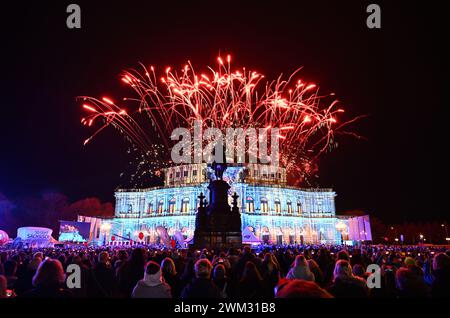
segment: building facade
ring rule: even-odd
[[[348,233],[348,220],[335,215],[335,192],[331,189],[304,189],[291,187],[286,184],[286,172],[284,168],[270,170],[269,166],[254,164],[228,166],[223,178],[231,185],[230,195],[235,192],[239,195],[238,204],[241,214],[242,228],[251,231],[261,242],[271,244],[287,244],[322,243],[329,244],[340,243]],[[116,201],[115,216],[110,219],[103,219],[93,230],[93,240],[107,244],[129,244],[139,242],[150,244],[168,244],[172,239],[188,241],[193,237],[195,226],[195,216],[199,201],[198,196],[202,193],[207,197],[209,180],[214,177],[213,171],[205,164],[191,164],[172,167],[164,170],[165,186],[145,189],[118,189],[115,194]]]

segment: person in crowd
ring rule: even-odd
[[[327,291],[314,282],[302,280],[289,280],[285,279],[277,286],[275,298],[333,298],[333,296]]]
[[[217,255],[214,256],[212,264],[214,268],[217,264],[221,264],[225,267],[226,271],[230,271],[231,270],[231,266],[230,262],[227,257],[226,253],[222,251]]]
[[[120,295],[125,297],[129,297],[134,287],[138,281],[142,279],[144,275],[145,259],[145,254],[144,249],[140,248],[135,248],[132,252],[128,260],[122,264],[118,271],[118,287]]]
[[[146,265],[143,279],[139,280],[133,290],[131,294],[131,298],[172,298],[170,286],[164,281],[161,270],[159,264],[153,261],[149,261]]]
[[[355,277],[358,277],[364,280],[366,280],[368,276],[365,270],[364,266],[358,263],[354,265],[353,264],[352,272]]]
[[[286,276],[287,279],[300,279],[310,281],[315,281],[315,279],[314,275],[310,270],[307,262],[304,256],[305,255],[297,255],[295,259],[294,265],[289,271]]]
[[[320,286],[322,286],[324,278],[323,272],[317,263],[314,259],[309,259],[308,261],[307,259],[308,266],[311,272],[314,276],[315,282]]]
[[[92,297],[110,297],[113,295],[114,285],[114,271],[113,271],[108,252],[102,251],[98,256],[98,262],[92,270],[91,272],[89,286],[89,295]]]
[[[250,246],[245,246],[242,254],[236,264],[235,269],[236,278],[239,279],[242,277],[244,269],[248,261],[249,262],[253,262],[251,263],[256,264],[259,262],[256,260],[256,256],[252,253]]]
[[[213,274],[213,282],[220,291],[221,295],[221,298],[226,298],[230,296],[230,283],[226,274],[226,269],[224,265],[219,263],[214,267]]]
[[[423,275],[418,274],[418,272],[409,266],[408,268],[402,267],[396,271],[396,284],[399,291],[398,296],[401,298],[411,298],[428,297],[429,293],[428,287],[426,285],[423,278]]]
[[[1,275],[0,276],[0,299],[7,298],[7,281],[5,276]]]
[[[268,290],[270,290],[271,296],[274,296],[274,289],[277,285],[279,281],[280,277],[280,272],[278,263],[276,262],[276,258],[271,253],[267,253],[264,255],[264,259],[261,266],[261,273],[264,281],[266,282]]]
[[[167,257],[165,258],[164,258],[161,264],[161,269],[163,278],[165,282],[169,285],[171,289],[171,293],[173,298],[177,298],[180,296],[181,290],[181,286],[180,282],[174,261],[171,258]]]
[[[450,256],[444,253],[439,253],[434,256],[432,265],[433,269],[433,275],[434,279],[431,285],[431,296],[439,298],[444,297],[450,297]]]
[[[199,259],[195,264],[194,268],[195,272],[195,277],[183,290],[181,294],[181,298],[221,298],[221,293],[217,286],[212,282],[211,277],[212,265],[208,259]]]
[[[4,264],[4,274],[6,278],[7,282],[7,289],[14,290],[18,278],[16,275],[17,270],[18,266],[17,262],[14,260],[7,260]]]
[[[345,250],[340,250],[337,254],[336,256],[337,260],[344,260],[348,262],[350,262],[350,257],[347,251]]]
[[[125,263],[128,258],[128,254],[126,250],[119,250],[117,253],[117,259],[114,264],[114,267],[113,267],[115,275],[117,276],[119,268],[120,268],[123,263]]]
[[[238,284],[238,287],[236,295],[239,298],[247,298],[249,299],[270,297],[270,293],[267,286],[264,282],[262,277],[256,266],[252,261],[248,261],[245,266],[242,277]]]
[[[25,269],[22,271],[21,275],[18,275],[18,279],[15,285],[15,294],[20,295],[26,291],[32,289],[32,279],[36,273],[37,269],[42,261],[43,257],[42,253],[38,252],[34,254],[32,259],[25,265]]]
[[[62,264],[58,260],[47,258],[40,264],[37,270],[35,275],[32,280],[32,283],[34,288],[24,293],[22,297],[31,298],[67,298],[72,296],[72,293],[64,287],[65,280],[65,276]]]
[[[411,266],[415,266],[416,265],[416,261],[412,257],[408,256],[409,257],[406,257],[403,263],[405,267]]]
[[[358,277],[353,276],[351,264],[348,261],[343,259],[339,259],[336,263],[333,275],[333,282],[328,290],[334,297],[339,298],[361,298],[368,297],[368,291],[366,286],[366,282],[362,279]]]

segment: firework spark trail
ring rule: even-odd
[[[194,120],[202,120],[203,128],[216,127],[225,132],[226,128],[280,128],[280,161],[289,171],[306,176],[307,168],[314,164],[321,154],[335,147],[335,133],[341,133],[360,137],[354,133],[342,130],[350,123],[356,121],[359,117],[338,125],[338,115],[345,111],[337,106],[338,101],[334,100],[327,106],[322,106],[326,99],[335,94],[321,96],[316,85],[299,80],[293,81],[299,68],[287,80],[283,80],[281,74],[275,81],[267,82],[261,88],[264,76],[256,72],[244,69],[232,71],[231,59],[228,54],[226,61],[219,57],[217,69],[209,68],[207,73],[197,74],[189,61],[179,72],[168,67],[162,77],[158,77],[153,66],[149,69],[141,64],[142,71],[132,70],[124,72],[122,81],[133,89],[138,97],[132,98],[124,98],[124,101],[136,101],[139,105],[137,111],[130,114],[107,98],[99,99],[83,96],[83,108],[90,114],[81,120],[83,124],[90,126],[96,121],[103,118],[103,123],[85,143],[89,141],[107,126],[112,125],[125,135],[128,140],[146,153],[152,150],[154,145],[163,143],[168,150],[171,144],[169,138],[173,129],[180,127],[193,127]],[[153,129],[144,129],[138,122],[138,118],[142,119],[142,114],[147,117]],[[158,159],[168,161],[168,157]],[[153,135],[156,131],[158,139]]]

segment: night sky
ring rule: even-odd
[[[290,3],[279,1],[245,1],[245,5],[230,2],[160,1],[35,1],[31,4],[2,5],[1,29],[2,57],[0,135],[0,191],[11,198],[35,195],[45,190],[55,190],[66,194],[73,200],[94,196],[112,202],[114,190],[127,163],[126,142],[110,127],[86,147],[81,146],[92,131],[79,124],[84,113],[75,99],[78,95],[109,96],[116,99],[134,94],[119,81],[122,69],[138,67],[138,61],[148,65],[182,67],[189,58],[198,70],[215,63],[219,52],[232,54],[235,66],[245,66],[273,78],[280,73],[287,74],[302,66],[301,77],[318,84],[323,93],[335,92],[349,116],[368,114],[352,129],[368,139],[360,141],[346,136],[339,139],[339,148],[321,159],[319,184],[323,187],[333,187],[337,194],[336,203],[338,212],[361,209],[388,222],[448,219],[447,200],[449,127],[448,102],[443,90],[449,85],[447,35],[444,29],[444,10],[407,1],[371,1],[382,5],[382,29],[372,31],[365,26],[367,1],[297,1]],[[69,30],[66,26],[66,5],[74,2],[81,6],[82,29]]]

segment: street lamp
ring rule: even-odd
[[[106,242],[107,232],[108,234],[111,228],[111,224],[109,223],[104,223],[102,224],[101,224],[100,228],[103,234],[103,245],[106,245]]]
[[[341,243],[343,246],[344,240],[343,233],[346,228],[345,222],[344,224],[342,221],[339,221],[336,225],[336,229],[340,232],[341,236]]]
[[[447,225],[445,224],[441,224],[441,227],[443,227],[445,231],[446,241],[450,241],[450,239],[448,233]]]

